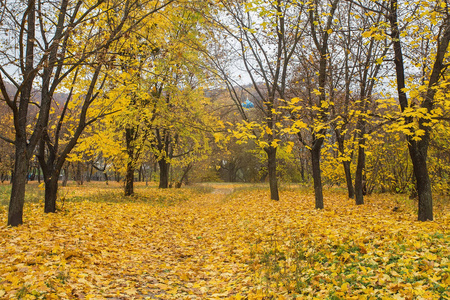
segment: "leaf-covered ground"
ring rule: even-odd
[[[313,198],[310,192],[297,189],[284,191],[279,202],[269,200],[267,189],[238,189],[233,193],[234,186],[220,185],[219,189],[198,191],[189,189],[161,191],[153,188],[140,188],[136,198],[124,199],[119,189],[103,191],[97,187],[65,190],[66,200],[62,211],[56,214],[43,214],[42,203],[28,203],[25,208],[25,225],[15,228],[0,226],[0,299],[264,299],[450,299],[450,206],[439,203],[436,208],[436,222],[417,223],[414,211],[409,204],[394,201],[392,196],[374,195],[366,198],[367,204],[357,207],[341,193],[325,193],[326,209],[319,211],[313,209]],[[0,206],[0,224],[6,224],[7,206]]]

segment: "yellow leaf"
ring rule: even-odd
[[[344,282],[341,286],[341,291],[345,293],[346,292],[348,291],[348,286],[349,286],[348,282]]]
[[[425,256],[426,259],[433,261],[437,259],[437,258],[436,254],[432,253],[427,253]]]

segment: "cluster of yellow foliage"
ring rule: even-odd
[[[298,190],[283,191],[281,201],[270,201],[265,189],[246,189],[230,194],[233,187],[221,186],[212,193],[203,193],[187,189],[178,195],[179,190],[138,189],[136,199],[121,199],[119,193],[110,195],[106,201],[66,201],[63,210],[56,214],[42,214],[42,204],[26,204],[25,226],[0,228],[0,298],[10,299],[139,299],[147,297],[161,299],[259,299],[272,296],[276,299],[288,299],[296,295],[302,298],[331,299],[396,299],[448,299],[450,295],[450,216],[448,207],[442,206],[434,222],[415,222],[415,215],[405,204],[401,204],[393,211],[394,202],[391,197],[369,196],[365,206],[357,206],[340,194],[325,194],[326,210],[313,210],[313,196]],[[0,223],[6,224],[6,209],[0,207]],[[96,200],[93,193],[85,199]]]

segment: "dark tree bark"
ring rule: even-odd
[[[55,213],[56,211],[56,205],[58,186],[58,177],[52,177],[45,180],[45,203],[44,212],[47,213]]]
[[[23,223],[23,210],[25,194],[26,178],[26,173],[28,169],[28,164],[29,160],[27,156],[26,149],[16,144],[15,164],[14,169],[14,175],[12,179],[12,187],[9,208],[8,221],[8,225],[17,226]]]
[[[349,160],[345,160],[342,162],[343,166],[345,175],[348,194],[348,198],[352,199],[356,196],[355,195],[353,184],[350,166],[351,168],[351,161]],[[335,130],[337,142],[338,142],[338,147],[339,151],[343,156],[345,152],[344,145],[344,136],[341,135],[340,130]]]
[[[78,185],[83,185],[83,178],[81,168],[81,163],[79,162],[77,162],[76,177],[75,175],[76,179]]]
[[[132,162],[128,162],[127,164],[127,168],[125,178],[125,182],[124,195],[126,196],[130,196],[134,194],[134,167]]]
[[[277,179],[277,161],[276,156],[277,148],[275,147],[266,147],[264,150],[266,151],[268,158],[268,170],[269,182],[271,199],[274,200],[279,200],[278,184]]]
[[[303,158],[300,159],[301,168],[300,172],[301,174],[302,182],[305,182],[305,166]]]
[[[142,164],[141,164],[138,171],[138,181],[141,182],[143,181],[143,169]]]
[[[236,182],[236,164],[232,161],[227,164],[228,176],[228,181],[231,182]]]
[[[352,199],[356,196],[355,195],[353,184],[350,167],[351,163],[350,161],[343,161],[343,166],[346,179],[347,188],[348,194],[348,198]]]
[[[160,171],[159,188],[163,188],[165,189],[169,187],[169,179],[170,163],[168,163],[164,158],[160,160],[159,159],[158,163]]]
[[[137,137],[137,132],[138,130],[133,127],[125,129],[126,147],[128,156],[127,161],[127,165],[125,179],[125,187],[124,192],[125,196],[130,196],[134,194],[134,182],[135,160],[135,144]]]
[[[324,208],[322,183],[321,178],[320,160],[321,154],[321,149],[323,142],[323,138],[318,138],[320,139],[316,139],[311,150],[310,150],[312,162],[312,171],[314,187],[315,199],[315,209],[322,209]]]
[[[363,173],[365,166],[365,138],[362,137],[359,141],[358,146],[358,156],[356,172],[355,177],[355,201],[356,205],[360,205],[364,204],[364,198],[363,200],[364,192],[364,180]],[[361,134],[364,135],[364,132]]]

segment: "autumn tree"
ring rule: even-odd
[[[213,23],[220,32],[214,35],[214,39],[222,39],[227,43],[223,48],[228,52],[224,60],[231,57],[241,62],[244,76],[248,76],[251,83],[250,99],[260,111],[260,117],[256,119],[250,119],[241,104],[246,99],[240,99],[236,90],[236,83],[240,74],[229,73],[224,66],[214,59],[215,65],[221,65],[219,75],[225,82],[230,91],[230,95],[237,105],[245,126],[240,126],[238,136],[254,139],[259,146],[265,151],[267,158],[271,199],[279,200],[277,176],[277,148],[280,142],[280,131],[282,127],[279,107],[282,103],[278,99],[284,99],[288,81],[291,75],[293,54],[300,41],[304,31],[304,14],[307,6],[287,1],[271,1],[267,2],[257,1],[247,2],[219,1]]]
[[[55,5],[49,2],[32,0],[22,3],[6,1],[6,9],[3,17],[2,38],[4,42],[0,53],[3,65],[1,69],[0,88],[4,99],[13,113],[15,133],[15,169],[9,209],[8,224],[15,226],[22,223],[24,196],[27,171],[31,155],[42,136],[50,153],[57,141],[50,142],[48,123],[51,104],[55,92],[60,88],[62,83],[77,77],[77,70],[88,65],[92,66],[91,80],[81,111],[74,137],[67,144],[60,157],[64,159],[89,121],[85,118],[88,107],[95,98],[98,79],[103,78],[102,73],[108,48],[129,29],[133,23],[137,23],[162,6],[155,3],[151,9],[143,12],[140,1],[110,2],[99,1],[92,3],[80,1],[74,2],[65,0]],[[32,92],[39,80],[40,84],[40,99],[36,103],[39,108],[38,118],[32,126],[32,130],[27,132],[29,106],[33,101]],[[53,181],[59,177],[48,173],[46,182],[53,195],[47,199],[46,212],[54,211],[54,201],[57,185]],[[53,165],[51,173],[58,172],[63,163],[56,162],[52,153],[46,164]],[[8,94],[5,85],[8,80],[17,89],[12,97]]]
[[[444,1],[426,2],[413,2],[407,6],[395,0],[376,2],[378,6],[378,11],[384,15],[389,25],[388,35],[392,42],[393,55],[397,92],[399,104],[402,113],[398,125],[400,130],[406,133],[407,144],[413,166],[419,202],[418,207],[418,217],[419,221],[433,220],[433,207],[431,183],[427,163],[428,153],[433,125],[442,114],[439,104],[446,101],[443,86],[446,85],[445,72],[447,65],[448,47],[450,40],[450,15],[448,9],[448,2]],[[406,64],[411,64],[420,70],[419,76],[407,72]]]
[[[380,126],[372,124],[372,129],[368,128],[370,123],[382,123],[383,117],[379,116],[374,120],[376,106],[378,82],[382,81],[386,75],[386,71],[382,69],[383,62],[390,47],[382,32],[371,33],[374,28],[378,28],[383,21],[380,14],[371,15],[372,11],[366,7],[362,8],[350,2],[347,7],[349,12],[345,29],[340,32],[344,54],[344,95],[345,99],[344,114],[336,116],[334,127],[341,154],[344,148],[344,141],[351,136],[345,132],[351,132],[347,126],[350,117],[354,116],[356,123],[354,129],[357,144],[356,148],[357,158],[357,163],[355,175],[355,204],[363,204],[365,160],[365,150],[369,134]],[[351,178],[348,174],[350,170],[350,160],[344,160],[344,166],[350,195]],[[353,105],[349,107],[350,99]]]
[[[133,194],[134,174],[142,153],[151,151],[158,162],[160,173],[160,188],[167,188],[169,184],[169,174],[170,166],[174,159],[184,157],[185,166],[190,165],[193,152],[208,150],[208,139],[204,137],[202,131],[207,132],[211,130],[210,118],[205,110],[206,100],[203,89],[205,77],[199,53],[196,48],[202,47],[198,28],[202,26],[200,18],[201,14],[192,8],[192,3],[179,2],[169,10],[144,24],[140,29],[133,32],[121,46],[116,62],[119,67],[115,71],[115,79],[111,84],[110,97],[119,99],[122,107],[126,107],[113,119],[119,132],[124,132],[126,154],[125,195]],[[195,2],[195,8],[201,10],[202,6]],[[195,119],[191,121],[193,115]]]
[[[319,209],[324,208],[320,163],[322,147],[326,137],[330,121],[329,114],[330,108],[333,104],[330,88],[330,64],[331,54],[329,49],[330,39],[336,30],[334,22],[335,14],[338,8],[339,0],[323,2],[317,1],[309,3],[306,18],[308,22],[308,35],[301,41],[302,47],[297,48],[295,54],[299,62],[296,67],[297,73],[292,81],[297,88],[291,87],[290,96],[284,107],[288,111],[287,115],[291,125],[285,131],[296,135],[301,143],[310,151],[315,198],[315,207]]]

